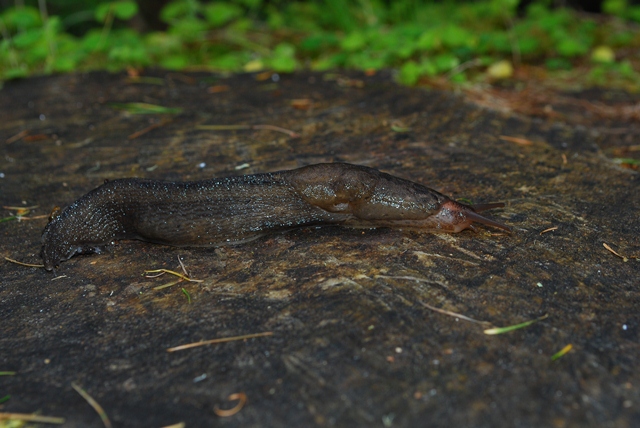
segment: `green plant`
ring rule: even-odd
[[[575,77],[589,84],[615,82],[635,88],[639,80],[637,54],[620,61],[615,56],[616,49],[639,50],[640,36],[626,20],[640,20],[640,7],[629,5],[626,0],[606,0],[604,10],[617,18],[598,24],[592,19],[563,8],[550,8],[545,1],[533,2],[522,18],[516,15],[517,0],[484,0],[476,2],[405,0],[386,2],[378,0],[322,0],[285,2],[256,0],[232,0],[203,3],[198,0],[174,0],[161,11],[161,19],[169,25],[167,31],[141,34],[128,25],[137,12],[136,2],[129,0],[85,2],[91,10],[74,11],[65,9],[57,16],[35,6],[35,0],[26,0],[27,5],[7,8],[0,13],[0,79],[4,80],[33,74],[96,69],[114,70],[155,65],[173,69],[185,69],[196,66],[222,71],[256,71],[262,69],[286,72],[307,68],[318,70],[345,68],[368,70],[391,68],[399,70],[399,79],[406,84],[415,84],[424,79],[442,78],[461,83],[486,80],[488,66],[507,60],[516,66],[525,64],[565,73],[577,67],[587,67],[591,73],[576,73]],[[607,51],[607,65],[591,59],[600,57]],[[79,21],[87,28],[76,35]],[[500,78],[509,78],[509,73],[502,73]],[[91,27],[87,16],[93,17]]]

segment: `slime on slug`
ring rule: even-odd
[[[507,226],[482,216],[478,212],[505,206],[501,203],[471,206],[457,202],[428,187],[366,167],[343,163],[328,163],[308,166],[292,170],[191,182],[172,182],[137,179],[121,179],[109,181],[85,195],[63,210],[53,214],[42,235],[42,255],[47,271],[78,253],[100,252],[101,248],[118,239],[133,239],[174,246],[216,246],[250,241],[267,233],[305,226],[339,224],[352,227],[397,227],[449,232],[459,232],[477,223],[510,231]]]

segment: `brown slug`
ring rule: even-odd
[[[268,233],[302,226],[336,224],[358,227],[381,227],[390,226],[452,232],[473,228],[472,223],[476,222],[510,231],[507,226],[481,216],[477,212],[505,205],[499,204],[469,206],[455,201],[432,189],[367,167],[341,163],[329,163],[308,166],[292,170],[191,182],[171,182],[137,179],[121,179],[109,181],[85,195],[50,219],[42,235],[42,253],[45,269],[50,270],[77,253],[100,252],[102,247],[117,239],[134,239],[175,246],[217,246],[232,243],[242,243]]]

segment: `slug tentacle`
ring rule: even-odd
[[[442,205],[438,216],[445,217],[449,220],[445,222],[452,232],[458,232],[467,228],[474,229],[473,224],[475,222],[489,226],[502,229],[511,232],[510,227],[480,215],[476,212],[504,206],[502,203],[489,204],[474,206],[467,205],[451,200]]]
[[[428,187],[366,167],[340,163],[312,165],[294,170],[183,183],[133,179],[112,180],[86,194],[61,212],[52,216],[42,235],[44,267],[49,270],[78,253],[96,252],[116,239],[134,239],[175,246],[213,246],[246,242],[270,232],[311,225],[336,224],[364,227],[392,226],[451,232],[472,228],[473,222],[508,230],[507,226],[481,216],[477,212],[499,207],[504,204],[490,204],[471,206],[459,203]]]

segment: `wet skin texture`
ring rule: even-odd
[[[42,235],[44,267],[49,271],[77,253],[98,252],[115,239],[133,239],[175,246],[214,246],[245,242],[271,232],[312,225],[341,224],[354,227],[399,227],[451,232],[472,228],[473,221],[509,231],[506,226],[481,216],[476,212],[503,206],[499,204],[471,206],[459,203],[428,187],[366,167],[342,163],[312,165],[293,170],[191,182],[170,182],[136,179],[122,179],[110,181],[86,194],[60,213],[52,216]]]

